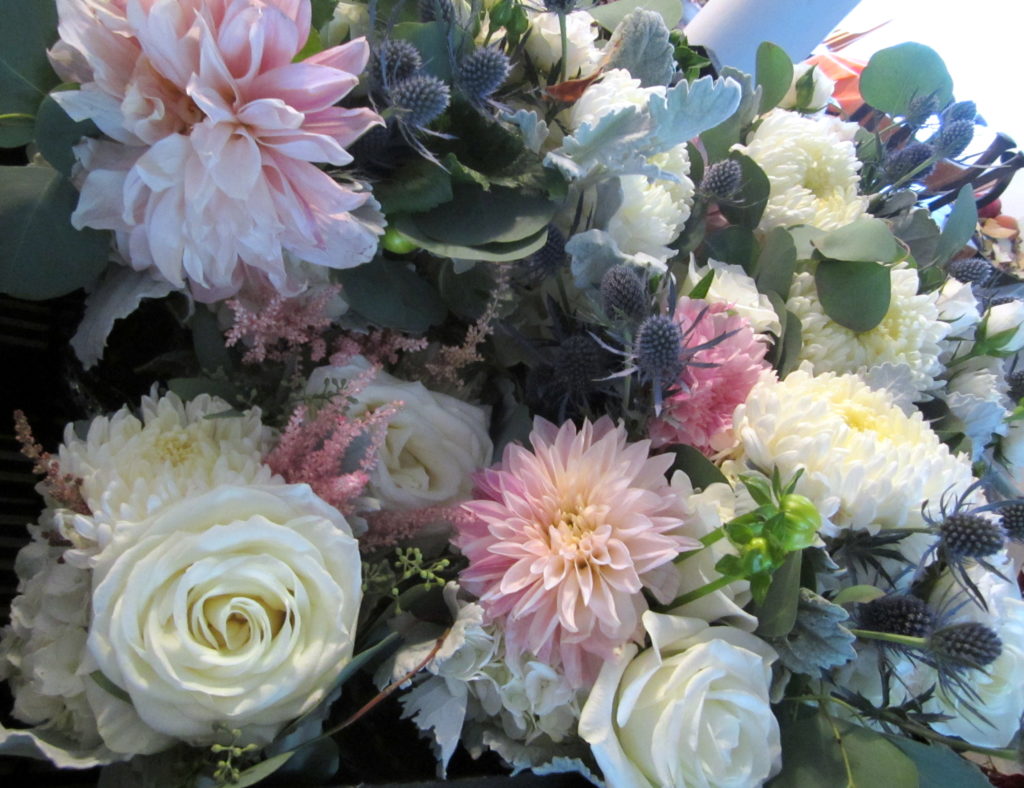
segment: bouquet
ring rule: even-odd
[[[997,200],[1024,157],[1003,134],[971,148],[981,120],[930,48],[908,42],[851,69],[825,57],[797,65],[774,43],[760,45],[755,75],[740,73],[686,40],[680,3],[621,0],[584,9],[570,0],[63,0],[30,4],[1,33],[15,86],[0,101],[0,139],[12,152],[2,170],[0,290],[19,300],[69,299],[81,308],[64,377],[73,417],[57,446],[40,444],[32,401],[15,413],[16,437],[38,476],[44,505],[16,559],[17,589],[0,642],[0,674],[10,688],[0,752],[46,759],[65,770],[101,768],[103,785],[349,784],[496,772],[573,773],[611,787],[989,784],[983,771],[1014,770],[1024,709],[1024,609],[1010,548],[1024,539],[1023,284],[1019,229]]]

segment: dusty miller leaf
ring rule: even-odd
[[[84,316],[70,343],[85,369],[91,369],[102,357],[107,339],[116,321],[131,315],[145,298],[161,298],[176,290],[169,282],[158,280],[147,274],[125,267],[117,267],[109,272],[94,291],[86,298]]]
[[[606,69],[624,68],[645,87],[670,84],[675,71],[674,48],[669,39],[669,30],[660,14],[643,8],[637,8],[624,18],[617,27],[606,49],[607,55]]]
[[[772,641],[784,666],[795,673],[816,676],[822,670],[844,664],[857,656],[852,644],[855,638],[841,623],[849,618],[847,611],[841,607],[831,603],[807,588],[801,588],[795,625],[787,636]]]

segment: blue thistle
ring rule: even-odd
[[[924,600],[917,597],[905,595],[887,595],[859,606],[857,617],[859,627],[863,629],[911,637],[925,637],[930,633],[935,623],[935,614]]]
[[[613,318],[624,318],[630,321],[639,321],[648,309],[649,305],[646,288],[640,277],[630,265],[619,264],[609,268],[602,278],[600,285],[600,291],[602,306],[606,314]]]
[[[932,139],[938,155],[945,158],[953,158],[959,155],[965,150],[972,140],[974,135],[974,120],[956,120],[942,125],[939,131]]]
[[[420,52],[412,43],[401,39],[384,39],[377,47],[374,53],[372,71],[375,81],[386,90],[399,83],[411,78],[421,69],[423,64]]]
[[[742,166],[736,161],[729,158],[711,165],[705,173],[700,185],[700,190],[708,197],[719,200],[727,200],[734,196],[740,189],[742,184]]]
[[[937,630],[928,638],[928,648],[935,660],[944,667],[981,669],[993,662],[1002,654],[1003,644],[997,633],[986,625],[976,622],[965,622],[950,625]]]
[[[489,98],[507,79],[510,68],[510,62],[507,55],[492,46],[475,50],[462,61],[459,71],[459,85],[467,97],[474,102],[481,102]]]
[[[399,110],[401,121],[412,127],[421,128],[426,126],[444,112],[449,103],[450,93],[448,85],[438,78],[428,74],[419,74],[397,84],[390,90],[390,97],[395,108]]]
[[[893,182],[898,181],[912,173],[935,156],[931,145],[914,141],[889,156],[885,164],[886,173]],[[923,179],[932,172],[933,164],[922,169],[915,174],[915,179]]]

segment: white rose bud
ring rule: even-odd
[[[793,110],[808,113],[818,112],[827,105],[835,86],[835,82],[825,75],[819,68],[805,63],[794,65],[793,81],[787,93],[779,105],[782,109]]]
[[[569,78],[590,76],[596,68],[600,55],[595,43],[597,36],[597,25],[593,17],[585,11],[573,11],[565,16],[568,45],[566,72]],[[526,52],[538,69],[543,72],[552,68],[562,57],[561,35],[558,15],[550,12],[530,14],[530,34],[526,41]]]
[[[982,323],[979,327],[977,342],[993,353],[1008,354],[1016,352],[1024,348],[1024,301],[1014,300],[990,307]]]
[[[778,769],[781,757],[780,732],[769,701],[770,667],[777,655],[769,646],[753,635],[731,627],[709,626],[702,620],[647,612],[643,616],[644,625],[651,636],[652,647],[638,654],[636,644],[625,645],[618,658],[605,663],[583,709],[578,734],[588,742],[609,784],[622,788],[749,786],[760,785]],[[660,732],[671,731],[671,746]]]

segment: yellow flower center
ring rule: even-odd
[[[182,465],[193,457],[197,450],[195,436],[181,428],[177,427],[163,432],[154,439],[154,448],[159,459],[176,467]]]

